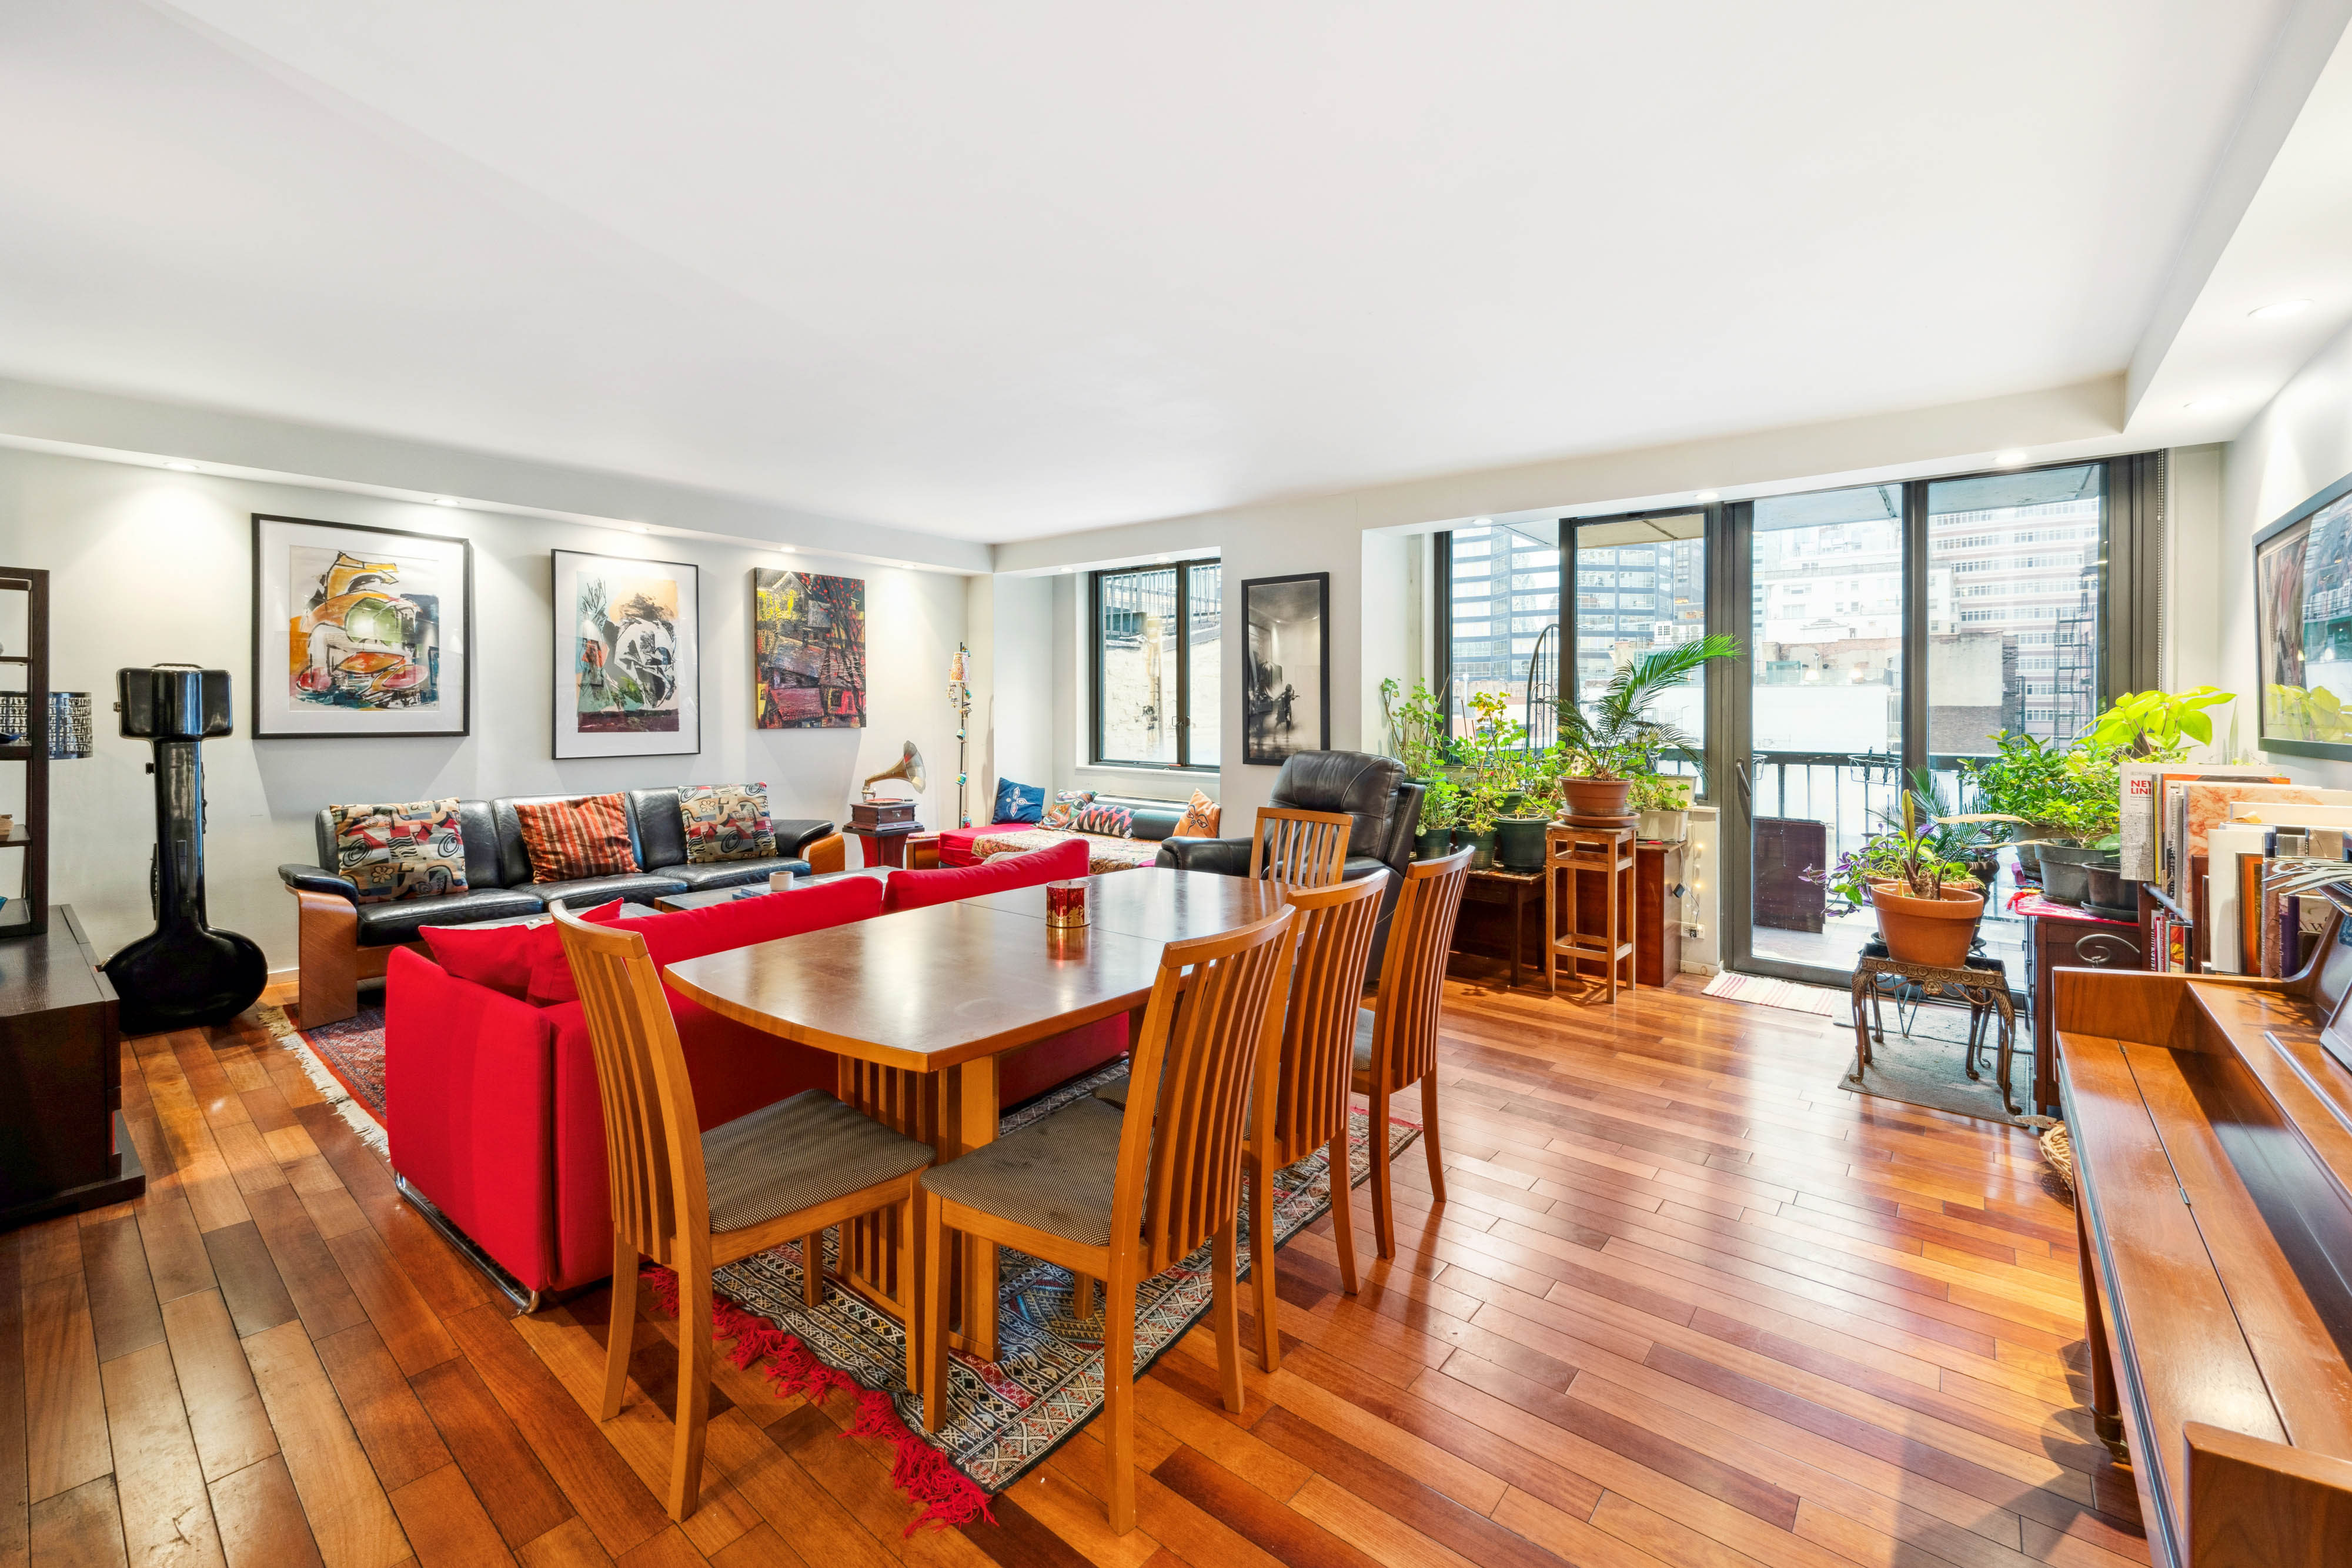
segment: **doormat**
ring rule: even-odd
[[[1859,1081],[1853,1075],[1851,1053],[1841,1070],[1840,1089],[2014,1126],[2032,1124],[2023,1114],[2012,1115],[2003,1104],[1996,1079],[1998,1018],[1988,1017],[1982,1025],[1979,1079],[1968,1077],[1969,1009],[1964,1007],[1930,1004],[1899,1012],[1891,997],[1879,1004],[1886,1027],[1884,1040],[1873,1045],[1873,1063]],[[2023,1112],[2030,1107],[2034,1065],[2031,1028],[2021,1009],[2017,1017],[2016,1043],[2010,1073],[2011,1097]],[[1850,1006],[1840,1009],[1843,1040],[1853,1040],[1853,1014]]]
[[[1703,989],[1704,996],[1826,1017],[1833,1014],[1847,998],[1846,992],[1827,988],[1804,985],[1772,977],[1724,971],[1714,977]]]
[[[999,1359],[991,1364],[955,1353],[949,1366],[948,1418],[935,1435],[919,1431],[920,1400],[905,1384],[905,1332],[896,1318],[828,1281],[822,1307],[803,1305],[800,1246],[791,1243],[714,1270],[713,1324],[733,1364],[746,1369],[765,1359],[765,1374],[778,1391],[820,1402],[837,1390],[858,1402],[858,1415],[843,1436],[879,1437],[895,1445],[894,1484],[924,1507],[907,1531],[926,1521],[952,1526],[992,1515],[988,1501],[1082,1427],[1103,1406],[1102,1292],[1098,1284],[1090,1318],[1072,1319],[1073,1281],[1066,1270],[1003,1247],[999,1256]],[[1139,1377],[1212,1306],[1211,1243],[1138,1289],[1135,1352]],[[1276,1174],[1274,1208],[1277,1238],[1285,1241],[1330,1208],[1327,1161],[1322,1151]],[[1125,1072],[1124,1062],[1097,1071],[1003,1118],[1000,1136],[1071,1102]],[[1350,1186],[1370,1176],[1370,1118],[1351,1106],[1349,1131]],[[674,1316],[677,1309],[676,1276],[650,1264],[644,1272],[656,1301]],[[1389,1134],[1392,1158],[1421,1134],[1418,1124],[1392,1116]],[[1244,1209],[1239,1243],[1242,1279],[1249,1275],[1248,1220]],[[828,1260],[837,1248],[837,1231],[826,1234]]]
[[[281,1008],[263,1003],[252,1010],[273,1038],[290,1050],[310,1082],[341,1119],[379,1155],[388,1157],[388,1142],[383,1124],[384,1088],[384,1013],[381,1007],[364,1007],[352,1019],[306,1030],[298,1028]]]

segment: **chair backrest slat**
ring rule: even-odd
[[[1160,1272],[1234,1221],[1239,1205],[1246,1101],[1263,1054],[1274,1049],[1296,949],[1289,936],[1295,915],[1286,906],[1262,920],[1218,936],[1168,943],[1131,1057],[1131,1092],[1125,1113],[1113,1207],[1115,1250],[1131,1238],[1139,1248],[1139,1278]]]
[[[1348,814],[1272,807],[1259,809],[1256,814],[1250,874],[1253,879],[1266,878],[1302,887],[1326,887],[1341,881],[1353,819]]]
[[[1392,1092],[1434,1070],[1438,1019],[1448,954],[1466,882],[1471,851],[1466,849],[1449,856],[1409,864],[1391,920],[1376,1006],[1372,1067],[1375,1077]]]
[[[1261,1062],[1257,1103],[1270,1113],[1271,1158],[1284,1166],[1328,1144],[1346,1125],[1357,1019],[1381,897],[1391,873],[1385,869],[1331,888],[1290,890],[1297,952],[1279,1050]]]
[[[559,902],[551,907],[586,1015],[604,1113],[614,1230],[644,1254],[674,1266],[677,1239],[709,1230],[708,1197],[698,1114],[678,1036],[656,967],[637,933],[583,923]]]

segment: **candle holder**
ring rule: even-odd
[[[1063,930],[1085,927],[1087,923],[1086,905],[1087,883],[1085,879],[1072,879],[1045,883],[1047,926]]]

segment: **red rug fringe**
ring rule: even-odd
[[[716,1336],[735,1342],[728,1359],[745,1371],[765,1357],[765,1376],[780,1394],[799,1396],[819,1406],[834,1392],[848,1393],[857,1401],[857,1415],[840,1437],[877,1438],[895,1448],[892,1483],[924,1509],[906,1528],[906,1536],[928,1521],[941,1529],[984,1518],[995,1524],[988,1493],[954,1467],[945,1455],[903,1423],[887,1393],[860,1387],[849,1375],[824,1364],[799,1339],[714,1292],[711,1315]],[[679,1309],[677,1275],[666,1267],[648,1263],[641,1272],[660,1307],[675,1318]]]

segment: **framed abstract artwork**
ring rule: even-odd
[[[2347,476],[2310,497],[2256,535],[2253,543],[2260,690],[2259,746],[2266,751],[2316,758],[2352,758],[2352,476]]]
[[[464,736],[468,733],[472,679],[472,554],[468,540],[446,536],[254,514],[252,735],[257,738]]]
[[[1241,586],[1245,632],[1244,764],[1277,765],[1297,751],[1330,748],[1328,627],[1328,572],[1244,580]]]
[[[553,755],[558,758],[691,754],[700,751],[700,702],[698,572],[694,565],[558,549],[553,551]]]
[[[866,727],[865,582],[861,580],[756,567],[751,572],[755,727],[761,729]]]

